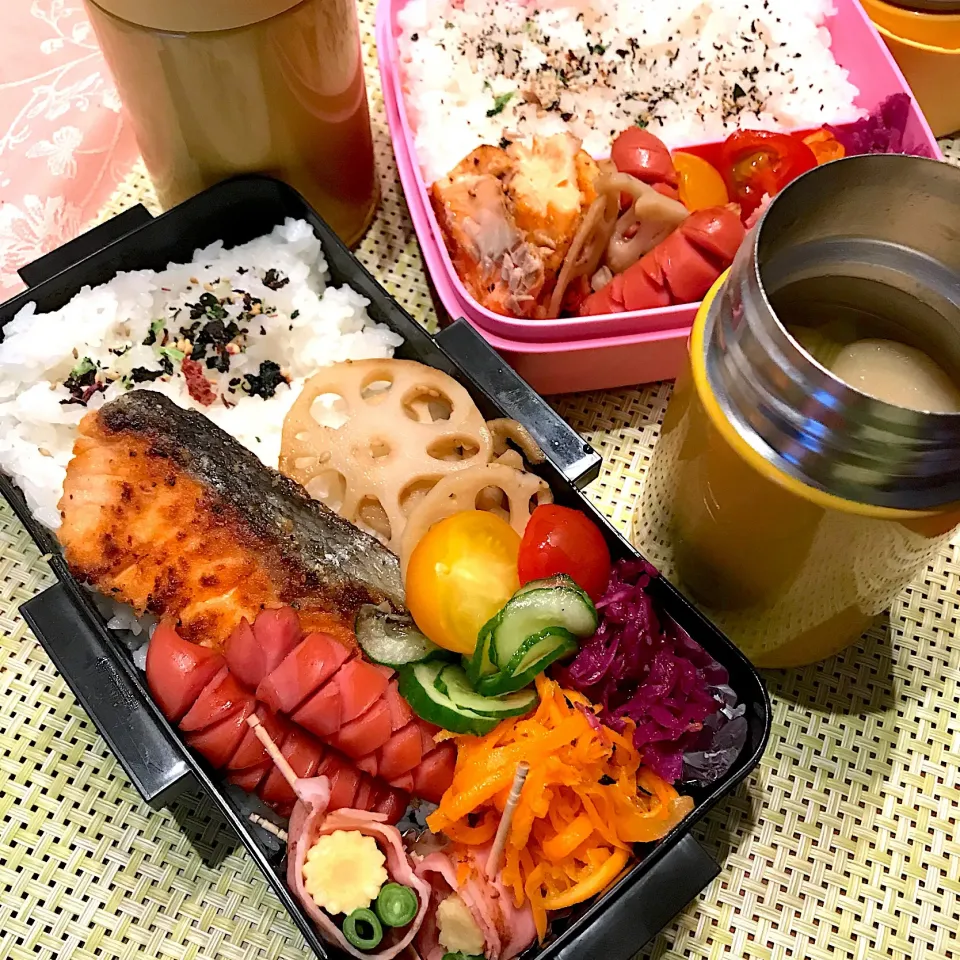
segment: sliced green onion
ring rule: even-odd
[[[350,944],[359,950],[371,951],[375,949],[381,942],[383,938],[383,931],[380,921],[377,916],[371,909],[361,908],[352,912],[345,920],[343,926],[343,935]]]
[[[383,924],[392,927],[403,927],[410,923],[415,917],[419,908],[419,904],[416,893],[409,887],[395,882],[391,882],[384,885],[377,898],[375,905],[376,914]]]

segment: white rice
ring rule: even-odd
[[[720,139],[739,126],[783,130],[854,121],[864,114],[853,105],[858,92],[830,53],[831,36],[823,24],[835,11],[831,0],[596,0],[409,0],[399,16],[399,49],[407,109],[415,132],[416,150],[426,181],[435,182],[478,145],[569,131],[583,140],[585,150],[597,157],[608,156],[612,137],[636,122],[644,124],[672,147]]]
[[[19,484],[35,517],[52,529],[60,526],[57,508],[79,421],[89,411],[133,388],[159,390],[181,406],[199,409],[271,466],[277,466],[283,420],[306,378],[322,366],[345,360],[390,357],[402,339],[382,324],[373,323],[366,312],[367,300],[347,286],[332,287],[321,246],[308,223],[289,219],[270,234],[227,251],[221,242],[196,252],[191,264],[171,264],[166,270],[125,272],[97,288],[84,287],[63,309],[39,315],[31,302],[6,326],[0,349],[0,467]],[[208,290],[208,283],[228,316],[249,330],[225,374],[203,366],[203,374],[216,390],[216,402],[206,407],[191,398],[178,364],[170,377],[133,385],[130,375],[134,368],[160,370],[160,343],[148,344],[152,321],[167,318],[168,349],[176,350],[177,330],[191,323],[189,306]],[[98,379],[118,378],[83,404],[61,402],[72,398],[63,382],[84,358],[99,366]],[[277,363],[290,379],[269,400],[249,393],[248,375],[256,376],[265,360]],[[248,315],[240,290],[263,302],[256,316]],[[266,273],[276,269],[280,282]]]

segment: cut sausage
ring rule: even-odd
[[[413,773],[415,795],[434,803],[439,803],[444,793],[451,784],[456,760],[456,750],[452,743],[447,742],[439,745],[434,751],[424,758]]]
[[[294,721],[323,739],[336,733],[341,727],[341,694],[339,684],[329,683],[323,687],[291,716]]]
[[[179,724],[181,730],[188,733],[205,729],[237,712],[250,704],[256,705],[253,694],[242,686],[225,665],[203,689],[192,706]]]
[[[389,823],[395,823],[400,820],[409,803],[409,794],[396,789],[388,789],[376,797],[373,810],[384,815]]]
[[[414,714],[404,698],[400,694],[397,684],[389,684],[385,693],[384,698],[390,711],[391,725],[391,730],[395,732],[403,728],[414,719]]]
[[[375,793],[374,781],[368,777],[362,777],[359,784],[355,797],[353,801],[353,805],[356,809],[367,810],[371,809],[371,801]]]
[[[247,730],[246,717],[253,713],[254,705],[252,699],[242,710],[200,732],[191,733],[186,736],[187,744],[197,750],[216,770],[225,767],[241,742]]]
[[[252,729],[248,729],[238,748],[228,763],[227,768],[231,770],[241,770],[251,767],[272,763],[263,744]],[[280,718],[265,705],[259,704],[255,711],[263,727],[277,746],[282,748],[285,739],[291,728],[288,722]]]
[[[353,758],[363,757],[382,746],[391,736],[389,708],[383,700],[378,700],[367,712],[344,726],[330,739],[334,746]]]
[[[379,773],[379,759],[377,753],[372,753],[353,761],[357,768],[371,777],[376,777]]]
[[[330,779],[331,789],[331,796],[330,803],[332,808],[339,809],[351,807],[360,782],[360,773],[354,768],[335,755],[332,757],[328,756],[327,761],[320,766],[318,773],[326,776]]]
[[[278,712],[291,713],[339,670],[352,654],[345,647],[327,634],[313,633],[304,638],[257,687],[257,698]]]
[[[423,754],[421,732],[417,725],[411,723],[391,736],[381,749],[380,756],[379,773],[386,780],[392,783],[399,777],[414,769],[421,761]]]
[[[384,694],[389,684],[390,674],[384,675],[380,668],[360,660],[356,659],[344,664],[336,676],[341,698],[341,724],[347,724],[369,710]]]
[[[665,239],[602,289],[588,298],[581,307],[581,316],[644,310],[676,304],[696,302],[706,294],[710,287],[730,264],[745,236],[737,207],[726,206],[701,209],[693,212]]]
[[[324,746],[308,733],[293,726],[288,734],[281,751],[298,777],[307,778],[314,776],[325,754]],[[274,768],[259,789],[258,794],[265,803],[273,806],[284,807],[295,802],[295,794],[279,770]]]
[[[147,683],[152,695],[166,718],[173,723],[179,722],[195,701],[202,690],[224,665],[224,657],[208,648],[201,647],[183,639],[178,635],[172,621],[163,621],[156,628],[147,648],[146,673]]]
[[[247,793],[251,794],[255,793],[260,783],[274,767],[272,760],[267,763],[232,772],[226,778],[228,782],[239,787]]]
[[[407,773],[394,779],[392,783],[392,786],[399,790],[410,793],[414,790],[414,781],[412,773]]]
[[[181,639],[171,623],[158,627],[148,653],[148,682],[164,712],[180,720],[188,744],[217,769],[226,768],[228,781],[258,795],[284,816],[293,808],[294,794],[272,764],[260,740],[245,720],[255,711],[268,734],[301,777],[309,778],[320,770],[333,780],[333,809],[362,803],[364,809],[373,810],[375,804],[395,822],[406,808],[410,795],[381,779],[379,768],[385,757],[398,785],[410,790],[415,785],[410,766],[417,745],[422,753],[433,750],[432,727],[415,718],[399,694],[391,668],[352,660],[352,654],[333,638],[316,632],[295,645],[260,683],[265,702],[259,702],[228,666],[231,660],[254,679],[261,660],[250,642],[258,643],[259,616],[253,628],[243,623],[229,643],[230,655],[227,659]],[[271,610],[261,632],[273,647],[264,664],[291,643],[290,617]],[[272,709],[272,704],[298,704],[307,697],[290,719]],[[355,716],[343,724],[343,691],[348,692],[346,709]]]

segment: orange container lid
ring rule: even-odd
[[[197,33],[236,29],[269,19],[298,5],[305,0],[86,0],[87,3],[129,23],[149,29],[177,33]]]
[[[898,39],[948,52],[960,49],[960,0],[911,0],[910,4],[880,0],[861,0],[861,4],[873,23]],[[925,4],[924,9],[918,9],[921,3]]]
[[[940,14],[960,12],[960,0],[887,0],[889,5],[896,7],[914,11],[923,11]]]

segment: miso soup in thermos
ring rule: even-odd
[[[689,367],[678,379],[633,524],[633,538],[648,556],[690,593],[759,666],[795,666],[820,660],[856,640],[907,583],[925,571],[960,519],[960,169],[928,159],[882,155],[847,158],[816,169],[793,183],[776,198],[700,310],[691,333]]]
[[[348,245],[357,242],[372,218],[379,198],[355,0],[86,0],[88,13],[123,100],[161,204],[166,208],[231,175],[255,172],[276,176],[298,189]]]

